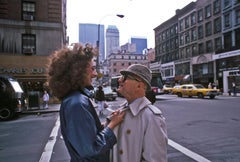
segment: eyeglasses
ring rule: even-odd
[[[124,82],[128,79],[137,81],[138,82],[143,82],[139,79],[135,78],[136,77],[129,75],[125,74],[121,76],[122,82]]]

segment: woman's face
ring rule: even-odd
[[[92,83],[92,78],[95,78],[97,76],[96,67],[96,62],[92,60],[89,64],[89,65],[87,69],[87,75],[88,73],[87,82],[87,83],[89,87]]]

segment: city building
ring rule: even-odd
[[[17,1],[13,0],[1,0],[0,3],[0,58],[0,74],[4,74],[12,76],[18,79],[18,80],[22,85],[25,92],[26,93],[30,91],[43,91],[43,89],[47,87],[47,73],[46,68],[48,61],[48,57],[51,53],[67,44],[66,31],[66,0],[40,0],[42,1],[32,0]]]
[[[146,55],[140,54],[122,53],[111,53],[107,59],[108,68],[108,72],[109,72],[108,76],[116,76],[120,75],[120,70],[125,69],[132,64],[142,64],[148,66],[148,59]]]
[[[97,46],[98,36],[99,38],[99,62],[102,62],[105,58],[105,30],[104,25],[98,24],[80,23],[79,26],[79,42],[83,44],[89,43],[96,47]]]
[[[109,54],[112,53],[116,53],[119,49],[119,31],[117,27],[113,25],[109,25],[106,31],[106,56],[107,58]]]
[[[135,54],[143,54],[143,50],[147,48],[147,39],[146,38],[142,38],[138,37],[140,38],[135,37],[131,37],[130,42],[132,44],[136,44],[136,50]]]
[[[163,75],[165,82],[169,82],[171,84],[181,83],[182,80],[188,78],[188,82],[200,83],[206,86],[209,82],[214,83],[219,88],[226,92],[231,88],[231,82],[234,81],[238,84],[240,84],[239,66],[240,62],[240,15],[240,3],[236,0],[197,0],[196,2],[192,2],[183,8],[176,10],[176,14],[171,18],[154,29],[155,33],[155,43],[156,45],[155,50],[156,58],[150,67],[155,68],[159,68]]]

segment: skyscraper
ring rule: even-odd
[[[89,43],[91,44],[95,47],[97,46],[96,43],[98,39],[98,24],[80,23],[79,26],[79,42],[83,44]],[[99,55],[100,55],[99,59],[100,62],[104,60],[105,58],[105,47],[104,30],[104,25],[100,25],[100,31],[99,29],[100,35],[99,42],[100,40],[99,49]]]
[[[136,44],[136,53],[134,54],[143,54],[143,50],[147,48],[147,39],[145,38],[136,38],[132,37],[131,40],[131,44]]]
[[[117,27],[113,25],[109,25],[106,31],[106,57],[107,57],[112,53],[117,52],[117,51],[119,48],[119,31]]]

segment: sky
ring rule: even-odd
[[[120,45],[128,43],[131,37],[146,38],[148,43],[148,48],[155,48],[154,33],[154,29],[162,23],[174,16],[176,9],[180,9],[187,5],[196,0],[67,0],[67,34],[69,37],[69,44],[73,43],[78,42],[78,33],[79,23],[86,23],[101,24],[105,25],[105,31],[108,25],[114,25],[118,28],[119,32],[120,40]],[[118,14],[124,15],[124,18],[120,18],[116,16]]]

